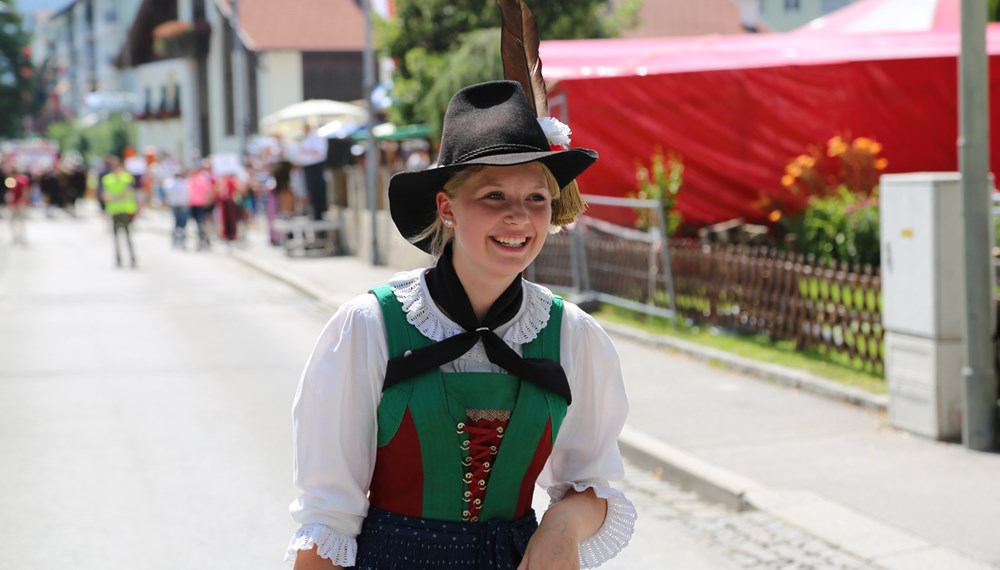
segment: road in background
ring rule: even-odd
[[[296,492],[290,481],[290,408],[300,370],[329,313],[304,295],[235,261],[219,247],[209,254],[169,249],[169,237],[146,219],[137,221],[138,269],[115,269],[108,226],[91,210],[76,218],[47,218],[34,211],[28,225],[29,248],[11,248],[6,225],[0,221],[0,473],[0,568],[102,570],[115,567],[172,570],[191,568],[276,569],[294,527],[286,508]],[[725,570],[731,568],[865,568],[861,563],[761,513],[736,513],[714,506],[630,466],[623,488],[639,509],[640,521],[633,542],[619,558],[601,568],[669,568]]]

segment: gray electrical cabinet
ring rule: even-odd
[[[962,424],[961,390],[962,386],[964,301],[964,269],[961,178],[959,173],[913,173],[881,176],[880,186],[880,212],[882,296],[882,313],[885,342],[884,366],[889,392],[889,419],[894,426],[939,440],[960,440]]]

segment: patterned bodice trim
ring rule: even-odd
[[[424,269],[398,273],[391,279],[388,284],[403,308],[408,322],[427,338],[437,342],[463,332],[462,328],[442,313],[430,297],[426,284]],[[524,345],[535,339],[548,323],[553,295],[548,289],[528,281],[522,281],[524,289],[523,303],[517,314],[512,320],[495,331],[507,344]],[[479,341],[463,358],[482,363],[489,363],[483,344]]]

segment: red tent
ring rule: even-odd
[[[573,145],[598,149],[602,159],[579,180],[584,193],[624,195],[634,192],[636,161],[648,161],[657,144],[682,155],[685,167],[684,188],[678,205],[686,221],[710,223],[737,217],[761,219],[760,200],[764,194],[782,202],[802,205],[780,183],[786,164],[795,157],[839,134],[870,137],[883,144],[889,172],[957,171],[958,100],[957,58],[960,40],[955,19],[934,0],[904,0],[912,6],[934,2],[935,16],[945,13],[945,29],[938,29],[939,18],[922,31],[850,34],[842,13],[829,18],[827,30],[820,26],[785,34],[649,39],[545,41],[540,49],[554,114],[562,114],[573,131]],[[992,78],[1000,78],[1000,27],[990,25],[987,40]],[[992,128],[991,168],[1000,173],[1000,129]],[[867,0],[844,10],[877,9],[900,0]],[[991,104],[1000,105],[1000,85],[991,81]],[[600,217],[622,219],[607,210],[596,210]]]

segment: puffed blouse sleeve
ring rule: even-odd
[[[318,546],[318,554],[340,566],[354,566],[357,549],[356,539],[368,509],[367,493],[376,455],[377,411],[387,356],[384,323],[375,295],[367,294],[358,297],[341,307],[324,328],[304,369],[293,404],[293,447],[294,483],[302,492],[289,508],[293,518],[301,526],[290,542],[285,561],[293,564],[297,552]]]
[[[621,491],[612,487],[609,482],[624,478],[624,469],[617,440],[626,418],[628,406],[618,354],[608,336],[595,319],[571,303],[566,302],[561,330],[561,362],[569,380],[573,398],[554,444],[552,453],[538,480],[539,485],[545,487],[553,503],[562,499],[570,489],[582,491],[591,487],[598,497],[607,499],[608,509],[604,524],[598,532],[580,544],[580,563],[582,568],[594,568],[616,556],[628,543],[632,535],[637,514],[634,506]]]

